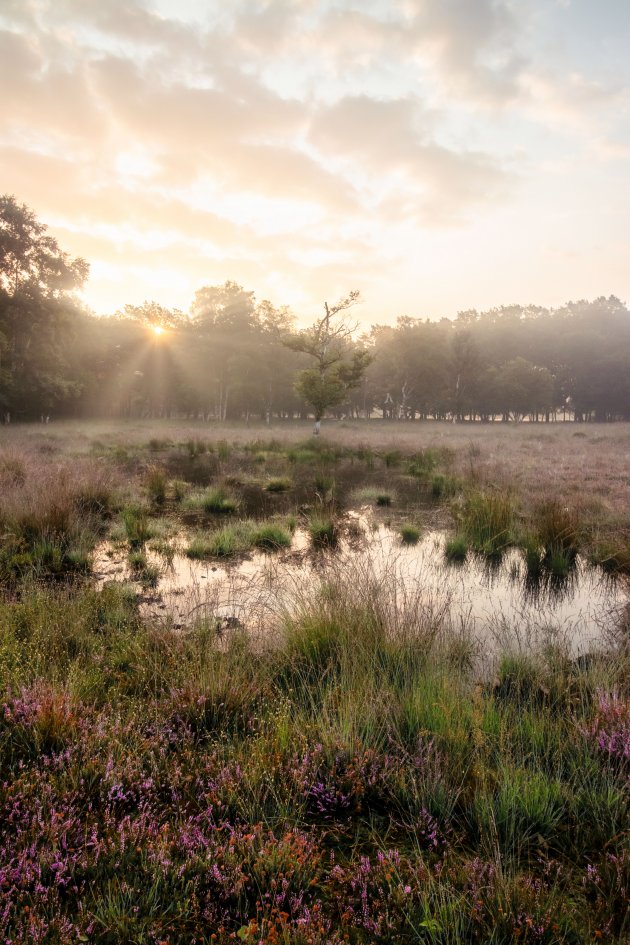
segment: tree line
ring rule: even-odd
[[[88,263],[64,253],[31,209],[7,195],[0,197],[0,416],[20,421],[48,416],[181,417],[222,420],[341,416],[400,420],[553,420],[606,421],[630,419],[630,311],[616,296],[569,303],[557,309],[512,305],[481,312],[468,310],[451,319],[399,318],[395,324],[376,325],[358,335],[349,311],[359,299],[356,292],[328,307],[309,328],[298,330],[291,310],[256,299],[255,293],[231,281],[198,289],[187,313],[167,308],[152,300],[106,316],[93,316],[75,296],[88,277]]]

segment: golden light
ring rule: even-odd
[[[155,335],[159,337],[160,336],[164,334],[165,330],[162,326],[157,325],[153,326],[152,325],[152,330]]]

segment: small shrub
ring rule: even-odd
[[[387,493],[380,493],[376,495],[375,504],[379,507],[390,507],[392,504],[392,498],[391,494]]]

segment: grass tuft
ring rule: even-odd
[[[420,537],[421,533],[420,529],[416,526],[410,524],[406,524],[400,527],[400,534],[403,544],[413,545],[417,543]]]
[[[311,518],[308,527],[309,533],[312,541],[315,546],[324,547],[334,547],[337,543],[338,537],[338,533],[336,525],[333,519],[319,516],[315,516]]]

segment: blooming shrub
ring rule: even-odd
[[[594,719],[584,732],[599,754],[630,777],[630,699],[624,698],[616,693],[608,693],[598,692],[597,701]]]

